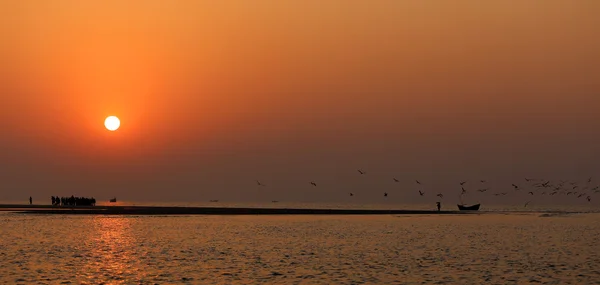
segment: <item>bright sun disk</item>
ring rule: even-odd
[[[107,130],[108,129],[110,131],[116,131],[120,126],[120,120],[115,116],[110,116],[106,118],[104,124]]]

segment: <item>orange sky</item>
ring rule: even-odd
[[[24,195],[66,195],[76,191],[79,195],[118,196],[134,199],[143,194],[148,199],[191,200],[272,198],[298,200],[334,199],[348,189],[366,192],[388,187],[388,176],[405,177],[409,189],[415,175],[442,186],[465,177],[491,177],[503,182],[527,174],[578,179],[598,172],[600,81],[600,1],[412,1],[150,1],[52,1],[0,0],[0,147],[4,148],[0,160],[0,200],[19,199]],[[362,186],[352,181],[356,168],[368,168],[382,177]],[[123,128],[115,133],[105,131],[102,120],[109,115],[120,116]],[[253,179],[261,179],[279,186],[256,195]],[[327,189],[305,189],[309,180],[320,180],[329,185]],[[402,193],[404,201],[419,201],[417,197]]]

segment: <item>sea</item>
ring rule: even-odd
[[[23,214],[16,212],[0,212],[0,284],[600,284],[600,211],[593,209],[562,208],[552,209],[513,209],[509,207],[487,208],[476,214],[462,215],[298,216],[131,216]]]

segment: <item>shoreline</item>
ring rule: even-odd
[[[468,212],[462,211],[413,210],[407,210],[391,209],[387,210],[371,209],[311,209],[289,208],[267,208],[235,207],[175,207],[153,206],[91,206],[69,207],[46,205],[30,205],[8,204],[0,204],[0,211],[8,211],[29,214],[80,215],[424,215],[432,215],[481,213],[477,211]]]

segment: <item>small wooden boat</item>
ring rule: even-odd
[[[461,205],[459,204],[457,205],[460,211],[475,211],[479,210],[480,206],[480,204],[470,205],[471,206]]]
[[[117,201],[116,197],[111,199],[108,201],[111,203],[116,203]]]

